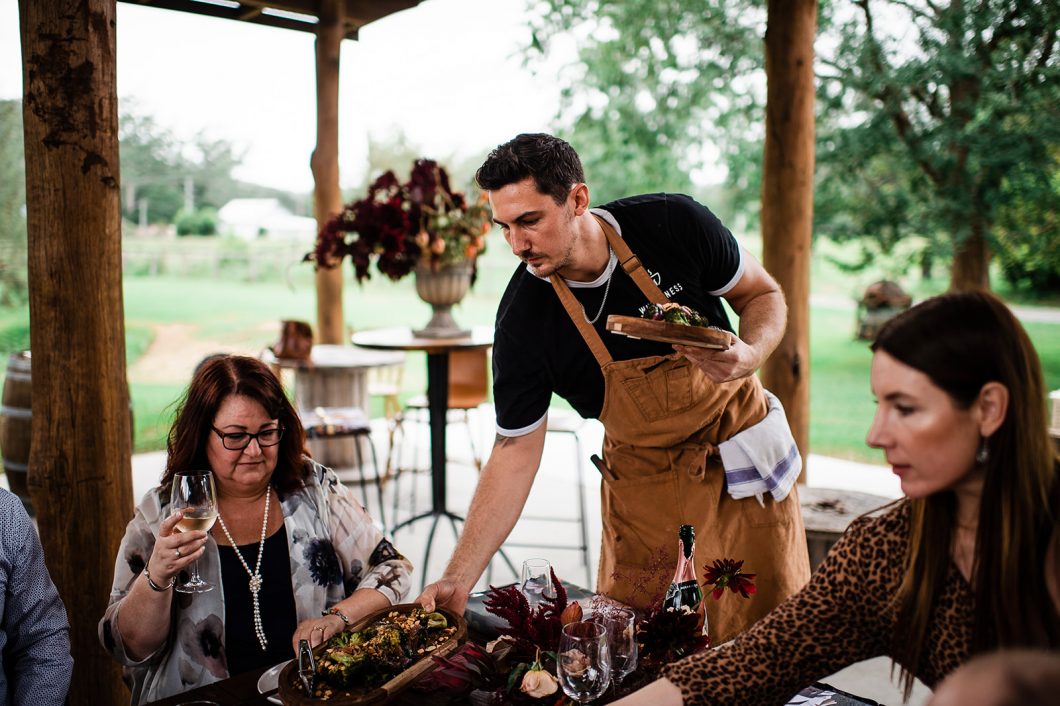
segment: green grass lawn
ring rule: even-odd
[[[162,275],[125,274],[126,358],[132,365],[151,344],[154,327],[160,324],[189,324],[194,338],[233,348],[259,350],[277,339],[280,319],[315,320],[315,292],[310,267],[295,265],[282,274],[249,281],[244,271],[233,269]],[[853,340],[854,311],[848,307],[853,295],[877,275],[847,276],[816,254],[813,263],[814,294],[822,296],[811,307],[810,440],[812,452],[871,462],[883,462],[880,453],[865,447],[864,438],[875,409],[869,387],[870,352],[866,343]],[[420,326],[430,319],[430,308],[416,296],[411,276],[395,284],[377,273],[362,286],[354,283],[348,269],[344,296],[344,316],[351,330],[403,325]],[[130,388],[134,409],[136,451],[161,449],[186,379],[145,382],[132,380]],[[462,325],[492,325],[496,306],[516,263],[498,237],[480,263],[479,279],[469,296],[453,310]],[[1041,356],[1048,389],[1060,389],[1060,325],[1031,323],[1025,326]],[[28,312],[24,310],[0,312],[0,354],[29,347]],[[426,384],[424,355],[411,353],[404,377],[405,397],[424,391]],[[923,297],[945,286],[936,280],[907,287]],[[381,414],[378,400],[372,414]]]

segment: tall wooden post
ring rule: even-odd
[[[338,151],[338,136],[339,132],[338,111],[340,48],[344,33],[343,3],[339,0],[322,0],[319,5],[316,46],[317,118],[317,143],[311,159],[311,166],[314,179],[314,213],[319,227],[342,208],[342,199],[339,181]],[[342,296],[343,290],[342,269],[337,267],[332,269],[318,269],[316,276],[317,308],[317,342],[333,344],[345,343]]]
[[[95,629],[108,601],[113,565],[125,527],[132,514],[130,419],[126,376],[122,288],[117,98],[115,84],[115,0],[20,0],[20,14],[24,88],[24,119],[32,356],[32,437],[29,464],[29,485],[49,570],[67,609],[70,621],[74,670],[70,704],[121,704],[129,700],[117,666],[101,648]]]
[[[762,381],[784,404],[794,437],[805,460],[809,450],[809,288],[813,203],[813,180],[815,151],[813,48],[817,10],[816,0],[769,0],[766,40],[767,99],[761,218],[763,242],[763,264],[783,287],[789,308],[786,332],[780,344],[763,367]],[[800,481],[805,481],[805,465]]]

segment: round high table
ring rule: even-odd
[[[456,338],[425,338],[416,336],[410,328],[391,328],[361,331],[352,335],[354,345],[364,348],[389,351],[425,351],[427,359],[428,404],[432,490],[432,504],[430,510],[403,521],[394,527],[393,533],[424,519],[431,519],[431,525],[427,540],[423,567],[427,567],[433,540],[439,520],[444,517],[450,521],[454,534],[459,534],[456,522],[465,519],[449,511],[446,505],[446,434],[449,386],[449,359],[451,351],[485,349],[493,346],[493,328],[476,325],[469,336]],[[502,551],[501,555],[515,574],[514,567]],[[424,570],[421,585],[425,582],[426,573]]]

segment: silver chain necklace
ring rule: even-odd
[[[610,270],[606,283],[602,300],[597,314],[590,320],[583,304],[582,306],[583,312],[583,316],[586,322],[591,325],[595,324],[602,314],[604,310],[615,268],[611,268],[611,259],[613,255],[613,251],[609,244],[608,249],[608,262],[607,266]]]
[[[263,582],[261,575],[261,566],[266,536],[271,494],[271,485],[266,493],[265,509],[260,538],[259,551],[255,568],[253,573],[245,560],[219,513],[217,519],[226,537],[240,562],[250,576],[249,587],[252,596],[255,634],[263,651],[267,649],[267,641],[262,624],[259,600],[259,595]]]

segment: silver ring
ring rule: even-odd
[[[176,556],[178,559],[182,556],[181,552],[179,548],[178,548],[175,550]]]

